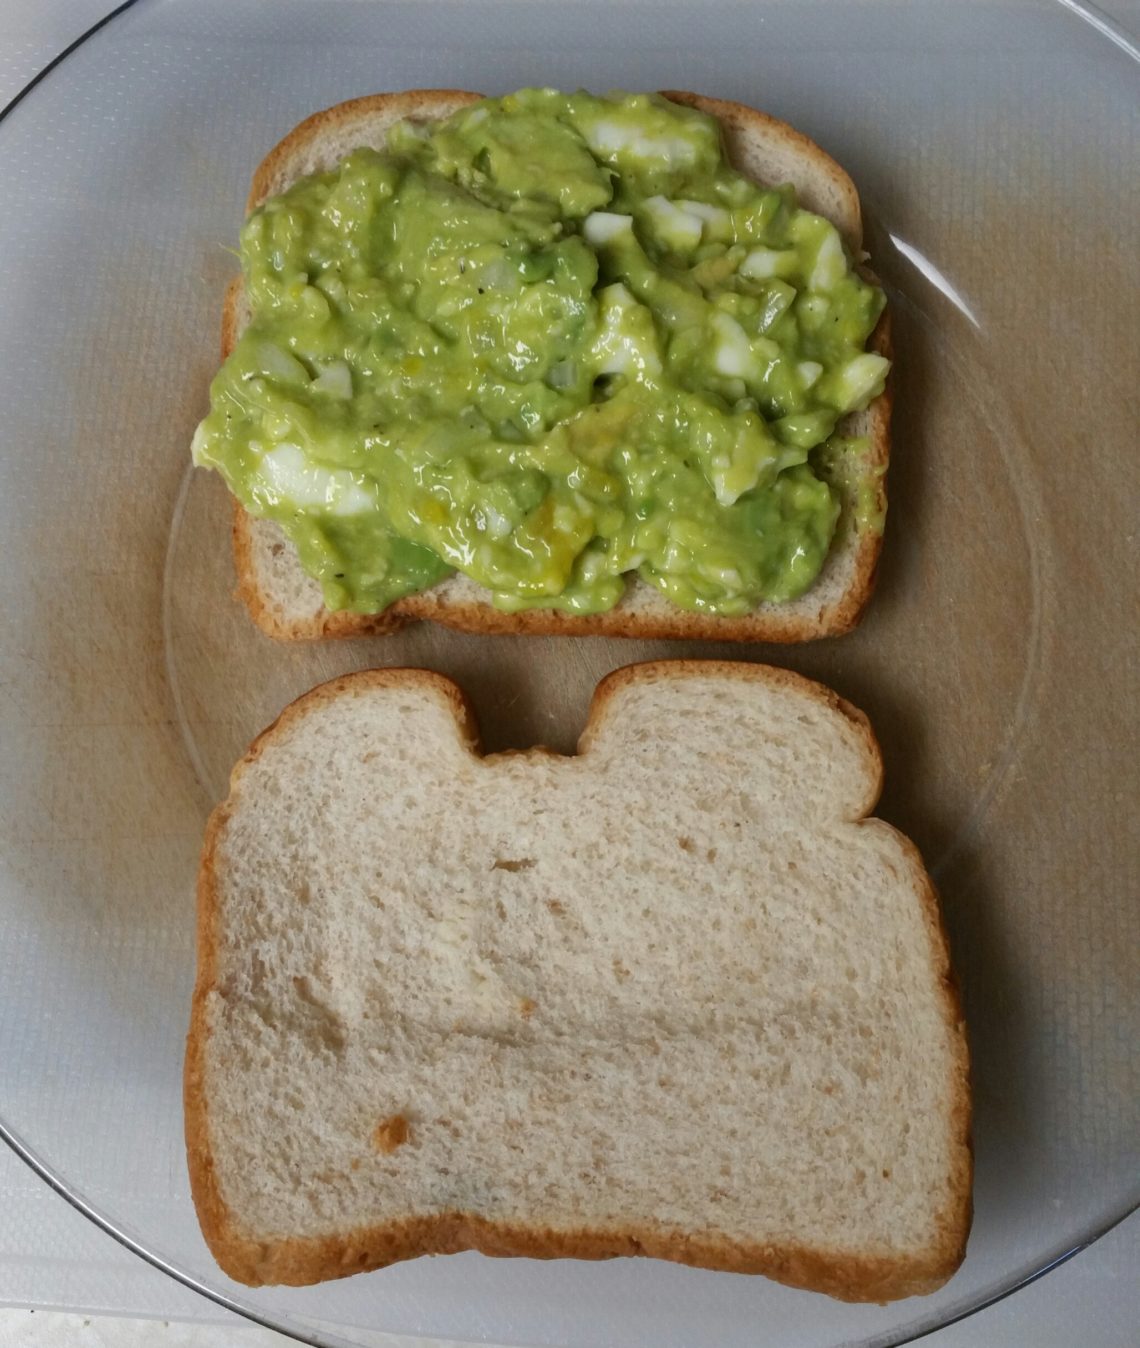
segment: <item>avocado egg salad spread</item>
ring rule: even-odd
[[[828,467],[853,448],[832,434],[839,418],[882,392],[888,361],[863,349],[885,303],[881,291],[857,276],[835,226],[798,206],[792,187],[761,188],[727,164],[717,120],[654,95],[600,97],[533,89],[467,106],[440,123],[393,125],[384,150],[355,149],[333,169],[303,179],[253,212],[241,231],[241,258],[252,319],[211,386],[211,410],[194,437],[194,462],[218,469],[247,511],[279,523],[332,608],[372,613],[459,570],[488,589],[499,609],[546,607],[583,615],[613,608],[633,572],[682,608],[729,616],[802,595],[821,571],[840,512]]]

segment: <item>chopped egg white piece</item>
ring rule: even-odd
[[[481,527],[491,538],[498,539],[504,538],[512,532],[512,526],[510,520],[494,507],[487,503],[480,507]]]
[[[307,384],[310,376],[304,365],[286,350],[269,342],[261,342],[257,348],[257,358],[265,375],[285,383]]]
[[[353,393],[352,380],[350,368],[344,359],[332,362],[323,369],[311,385],[311,389],[316,392],[322,392],[341,399],[350,399]]]
[[[797,264],[797,253],[793,250],[779,250],[764,248],[758,248],[749,252],[740,265],[738,273],[749,279],[767,279],[775,277],[784,277],[794,274]]]
[[[866,352],[852,358],[838,373],[837,382],[844,411],[864,407],[871,397],[881,391],[890,363],[887,359],[875,353]]]
[[[830,291],[847,273],[847,261],[838,232],[832,227],[825,235],[817,253],[808,283],[808,289],[815,291]]]
[[[603,553],[599,552],[586,551],[581,556],[578,565],[579,576],[582,581],[588,583],[596,579],[604,571],[607,559]]]
[[[662,195],[656,195],[646,199],[645,206],[654,235],[669,247],[681,252],[694,250],[701,242],[703,227],[700,217],[682,208]]]
[[[683,211],[699,219],[702,223],[705,233],[711,240],[724,241],[730,240],[732,233],[732,217],[726,209],[706,203],[685,199],[678,199],[675,204]]]
[[[696,148],[692,142],[681,136],[654,136],[638,131],[635,126],[619,122],[602,120],[585,129],[584,137],[591,150],[602,156],[611,156],[624,153],[643,161],[655,161],[670,165],[684,165],[692,162],[696,154]]]
[[[719,312],[713,315],[709,324],[718,340],[714,354],[714,365],[718,373],[730,377],[747,378],[756,376],[756,360],[749,338],[739,323],[728,314]]]
[[[374,496],[355,481],[351,473],[344,469],[327,469],[312,463],[297,444],[284,442],[265,454],[260,463],[259,472],[264,481],[275,493],[301,508],[321,506],[333,514],[343,516],[361,513],[375,507]]]
[[[663,369],[656,343],[656,336],[649,311],[640,305],[624,284],[619,282],[606,287],[599,294],[601,327],[592,350],[599,374],[626,374],[659,375]]]
[[[633,225],[632,216],[608,212],[593,212],[584,219],[583,226],[583,234],[587,241],[596,246],[607,242],[623,234],[632,232]]]

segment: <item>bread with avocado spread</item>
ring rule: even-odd
[[[794,641],[849,631],[870,597],[881,540],[889,443],[889,327],[881,293],[863,262],[859,200],[849,178],[819,147],[783,123],[745,106],[683,93],[600,98],[529,89],[494,101],[455,91],[418,91],[357,99],[308,118],[268,154],[254,176],[242,238],[243,276],[226,294],[222,366],[194,446],[196,463],[219,468],[235,495],[234,542],[240,593],[259,627],[280,638],[380,633],[421,618],[472,631]]]

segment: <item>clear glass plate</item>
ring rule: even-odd
[[[353,1343],[356,1327],[541,1345],[882,1345],[900,1343],[997,1297],[1111,1225],[1140,1201],[1138,964],[1137,539],[1137,69],[1127,38],[1074,5],[1010,4],[526,4],[495,0],[392,4],[321,0],[140,0],[77,49],[0,124],[2,538],[0,951],[0,1111],[5,1136],[90,1215],[191,1286],[283,1330],[324,1343]],[[225,1280],[197,1232],[184,1169],[180,1071],[193,967],[193,883],[203,822],[245,744],[291,697],[332,674],[373,664],[428,664],[457,678],[475,697],[490,749],[542,741],[569,750],[598,677],[635,658],[695,653],[782,663],[822,678],[869,712],[884,746],[888,781],[880,812],[919,842],[941,887],[976,1063],[976,1222],[964,1268],[939,1294],[882,1308],[848,1306],[758,1280],[632,1260],[601,1264],[491,1260],[472,1254],[415,1262],[318,1288],[247,1290]],[[865,199],[869,248],[894,302],[898,371],[892,502],[879,593],[857,634],[803,648],[729,648],[569,639],[478,639],[421,626],[389,639],[285,647],[259,637],[233,598],[226,495],[214,477],[187,473],[187,446],[217,360],[219,308],[250,172],[267,149],[308,112],[358,94],[419,85],[500,91],[523,85],[694,89],[763,106],[813,135],[851,171]]]

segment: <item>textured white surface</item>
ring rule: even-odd
[[[254,1346],[285,1342],[277,1336],[246,1327],[176,1323],[177,1316],[220,1314],[113,1243],[38,1181],[16,1158],[0,1147],[0,1302],[24,1306],[86,1308],[154,1316],[154,1320],[59,1314],[21,1309],[0,1311],[0,1345],[107,1345],[168,1344],[196,1348],[223,1343]],[[1024,1292],[981,1315],[925,1340],[939,1348],[980,1348],[994,1344],[1033,1344],[1043,1348],[1065,1348],[1082,1341],[1099,1348],[1124,1348],[1135,1343],[1140,1322],[1140,1221],[1135,1217],[1092,1249]],[[47,59],[113,5],[111,0],[6,0],[0,8],[0,105],[7,100]],[[1128,27],[1140,27],[1140,6],[1133,2],[1112,6]],[[393,1348],[413,1342],[386,1337],[375,1341]]]

